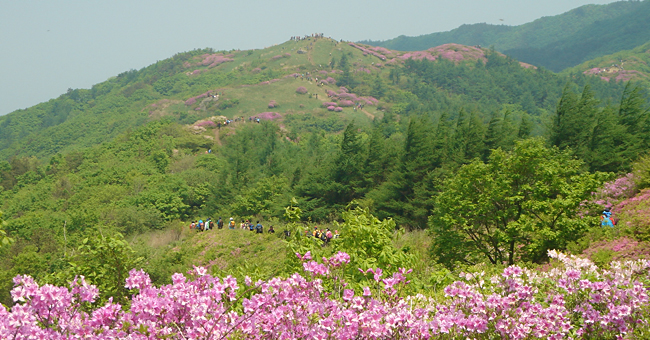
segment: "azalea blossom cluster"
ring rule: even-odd
[[[279,113],[275,112],[263,112],[259,114],[256,117],[263,120],[273,120],[279,118],[281,118],[281,116]]]
[[[595,203],[606,208],[611,208],[618,203],[628,198],[633,197],[637,190],[634,174],[630,173],[626,175],[618,178],[612,181],[605,183],[599,191],[592,193]]]
[[[90,307],[99,292],[81,278],[74,280],[69,288],[38,284],[29,276],[17,276],[12,294],[15,304],[10,310],[0,307],[0,338],[5,339],[295,339],[431,339],[435,338],[456,339],[526,339],[537,338],[554,339],[579,338],[602,339],[631,339],[650,332],[646,318],[649,312],[647,286],[650,262],[641,260],[612,264],[610,270],[601,270],[587,260],[550,251],[549,256],[555,259],[553,269],[542,272],[511,266],[491,278],[482,273],[462,274],[460,280],[446,287],[443,297],[403,296],[399,293],[409,282],[410,270],[400,268],[390,275],[379,268],[359,269],[369,280],[355,292],[345,281],[345,267],[350,263],[350,256],[342,252],[318,262],[309,253],[298,255],[306,274],[254,282],[246,276],[243,287],[234,277],[221,278],[210,276],[205,268],[196,267],[186,275],[177,273],[172,276],[172,284],[155,288],[146,272],[132,270],[125,286],[134,292],[130,307],[125,309],[111,301],[96,309]]]
[[[304,94],[308,93],[308,91],[306,87],[301,86],[296,89],[296,92],[300,94]]]
[[[203,98],[207,98],[207,97],[212,95],[212,91],[207,91],[209,92],[206,92],[196,96],[190,98],[185,101],[185,105],[189,106],[194,105],[197,101],[198,100]]]
[[[367,48],[351,42],[347,44],[351,45],[350,46],[358,49],[362,51],[364,55],[368,55],[369,54],[374,56],[382,60],[386,60],[386,56],[373,50],[374,49]]]
[[[223,53],[210,54],[205,54],[194,57],[195,62],[189,62],[187,61],[183,63],[183,66],[187,68],[194,66],[206,66],[210,68],[214,67],[226,62],[232,62],[235,55],[233,54],[224,55]]]
[[[344,87],[340,87],[338,92],[331,90],[325,90],[329,98],[335,100],[339,100],[340,104],[337,106],[344,107],[348,107],[353,106],[357,103],[365,105],[375,105],[379,102],[377,99],[371,96],[364,97],[358,96],[354,93],[350,93],[348,89]],[[324,107],[335,106],[337,105],[335,102],[324,102],[323,105]]]

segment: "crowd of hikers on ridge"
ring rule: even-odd
[[[189,227],[191,231],[208,231],[214,229],[216,224],[216,229],[224,229],[224,221],[220,216],[215,223],[211,218],[207,218],[205,221],[201,219],[197,221],[192,221]],[[257,233],[263,233],[264,229],[263,225],[258,220],[256,223],[252,223],[252,221],[246,220],[242,220],[239,226],[242,229],[253,231]],[[233,217],[231,217],[227,225],[227,229],[236,229],[236,223]],[[270,226],[267,232],[270,233],[275,233],[274,227]]]
[[[192,221],[189,226],[190,231],[201,232],[217,229],[223,229],[226,227],[231,230],[237,229],[237,228],[260,234],[264,234],[264,227],[259,220],[254,223],[250,219],[242,220],[238,227],[234,218],[230,217],[226,225],[220,216],[215,222],[210,217],[204,220],[202,219]],[[322,241],[323,245],[327,245],[332,239],[341,237],[338,230],[332,232],[329,228],[321,229],[317,226],[313,226],[313,230],[305,230],[304,235],[306,237]],[[283,232],[283,236],[288,239],[291,235],[291,233],[287,228]],[[271,224],[266,232],[273,235],[276,231]]]

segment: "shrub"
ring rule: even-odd
[[[256,116],[260,119],[267,120],[273,120],[281,117],[282,116],[275,112],[263,112],[259,114]]]
[[[296,91],[297,93],[302,94],[306,94],[308,91],[305,87],[301,86],[296,89]]]
[[[216,123],[214,121],[208,120],[202,120],[204,121],[200,121],[194,124],[195,126],[204,127],[216,127]]]

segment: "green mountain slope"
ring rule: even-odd
[[[381,96],[391,92],[389,88],[399,88],[397,79],[407,59],[451,60],[458,65],[466,65],[462,72],[470,75],[477,60],[486,61],[487,50],[453,44],[415,53],[409,53],[369,48],[354,44],[340,43],[327,39],[288,42],[262,50],[220,52],[200,50],[180,54],[137,71],[132,70],[87,89],[71,90],[56,99],[0,117],[0,159],[21,156],[49,157],[59,152],[71,151],[97,144],[111,139],[127,130],[164,117],[186,124],[214,116],[224,116],[229,118],[254,116],[266,111],[274,111],[280,114],[307,113],[335,117],[321,105],[327,98],[327,90],[338,92],[338,84],[355,87],[354,99],[358,97]],[[524,105],[533,113],[554,108],[541,97],[557,98],[566,79],[555,78],[555,85],[538,92],[538,103],[529,102]],[[520,99],[503,97],[489,106],[481,106],[479,110],[488,113],[499,108],[493,104],[517,103]],[[483,98],[456,98],[454,107],[461,107],[465,101],[479,103]],[[296,95],[294,87],[303,86],[315,97]],[[364,115],[374,118],[377,105],[365,106]],[[455,91],[440,84],[441,90],[453,98]],[[346,74],[342,69],[340,62],[344,53],[347,59]],[[533,83],[539,76],[521,71]],[[321,81],[331,78],[330,83],[318,85],[316,80],[319,76]],[[279,104],[272,110],[267,109],[272,100]],[[469,87],[481,87],[486,78]],[[402,100],[391,97],[385,99],[387,103]],[[442,68],[454,69],[454,64],[443,64]],[[350,109],[344,109],[343,113],[361,114]],[[220,100],[211,97],[217,93],[221,94]]]
[[[141,264],[158,284],[168,282],[170,271],[186,271],[191,264],[210,264],[213,272],[237,274],[236,269],[259,254],[276,254],[284,243],[271,236],[265,242],[249,242],[236,238],[216,240],[222,232],[176,242],[190,221],[213,217],[261,220],[265,226],[280,225],[287,205],[299,206],[303,223],[334,223],[352,202],[405,228],[425,229],[445,182],[464,164],[489,160],[492,149],[513,150],[517,144],[536,136],[528,145],[556,145],[582,161],[581,171],[627,171],[640,152],[650,147],[646,101],[633,86],[581,74],[558,74],[520,62],[489,49],[450,44],[415,52],[402,52],[359,44],[310,38],[285,43],[261,50],[218,52],[206,49],[181,54],[138,71],[129,71],[87,90],[72,90],[56,99],[0,118],[0,207],[8,235],[17,241],[9,247],[0,248],[0,302],[10,304],[11,277],[27,273],[42,282],[64,282],[79,274],[100,277],[117,262],[135,266],[137,258],[118,232],[137,245],[137,254],[145,259]],[[277,265],[273,262],[249,267],[260,278],[276,273]],[[118,278],[114,289],[123,289],[123,280]],[[168,241],[153,242],[157,234]],[[240,252],[242,245],[254,247]]]
[[[517,26],[509,26],[484,24],[464,25],[451,31],[413,37],[402,36],[391,40],[366,43],[401,50],[420,50],[447,43],[458,43],[468,45],[493,46],[497,50],[522,61],[550,69],[556,72],[593,58],[613,53],[620,50],[633,48],[650,40],[650,27],[647,20],[650,16],[650,1],[633,2],[623,1],[605,5],[586,5],[557,16],[541,18],[530,23]]]
[[[606,81],[626,81],[631,80],[650,85],[650,42],[630,50],[622,51],[609,55],[593,59],[563,71],[568,74],[575,73],[582,73],[586,75],[590,75],[597,76]]]

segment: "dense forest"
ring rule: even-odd
[[[65,284],[80,274],[100,288],[96,306],[113,300],[127,307],[132,301],[124,282],[132,268],[144,269],[154,285],[171,284],[172,275],[203,264],[215,275],[232,275],[239,280],[266,280],[274,276],[286,277],[303,268],[307,252],[316,259],[349,255],[350,266],[342,272],[351,289],[361,292],[373,280],[357,269],[384,268],[386,276],[400,274],[399,268],[415,268],[408,293],[438,294],[460,271],[483,270],[494,272],[512,264],[546,265],[549,249],[581,251],[591,246],[600,206],[592,196],[612,180],[631,172],[648,179],[648,158],[643,157],[650,146],[649,100],[646,88],[633,82],[606,81],[584,74],[558,74],[525,64],[492,50],[448,44],[434,54],[418,55],[312,37],[263,50],[225,51],[200,50],[183,53],[143,69],[126,72],[88,89],[70,90],[58,98],[0,118],[0,191],[3,229],[0,253],[0,303],[13,305],[10,293],[15,275],[30,275],[39,283]],[[231,215],[237,224],[248,220],[276,226],[277,234],[258,235],[240,230],[188,231],[189,222],[206,218],[227,220]],[[340,232],[341,238],[323,242],[307,235],[320,226]],[[638,242],[644,242],[645,225],[629,224]],[[636,191],[648,186],[639,179]]]

